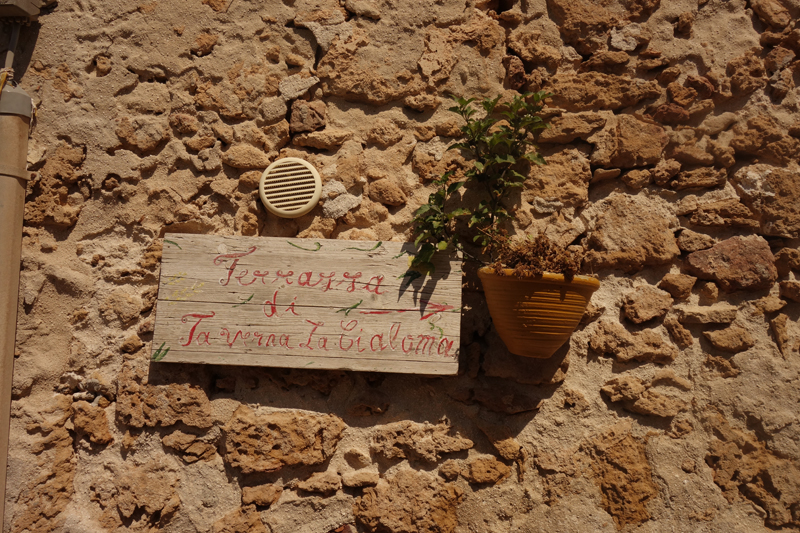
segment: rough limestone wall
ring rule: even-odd
[[[123,1],[63,0],[23,33],[16,71],[39,108],[30,148],[30,181],[25,221],[5,526],[10,533],[111,531],[325,533],[332,531],[392,532],[763,531],[800,528],[800,168],[800,90],[800,0],[524,0],[520,1],[248,0]],[[514,204],[519,232],[544,231],[558,242],[580,244],[602,285],[570,343],[548,362],[510,356],[492,328],[473,274],[466,279],[461,376],[441,377],[149,363],[162,235],[170,232],[406,241],[412,212],[428,197],[430,178],[465,165],[456,152],[444,152],[459,130],[445,95],[482,96],[542,88],[554,93],[547,110],[552,126],[540,140],[550,165],[534,169]],[[306,158],[320,169],[327,191],[319,207],[298,220],[279,220],[266,213],[255,194],[261,170],[280,155]]]

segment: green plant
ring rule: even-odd
[[[459,251],[465,252],[456,227],[459,218],[469,216],[468,226],[477,231],[472,240],[492,262],[503,255],[502,251],[509,248],[511,241],[507,238],[504,224],[511,216],[502,202],[513,188],[522,187],[526,177],[523,173],[530,164],[546,164],[534,143],[536,133],[548,126],[538,114],[542,109],[542,101],[551,95],[541,91],[517,95],[508,103],[500,104],[500,97],[484,100],[480,103],[485,113],[482,118],[476,118],[477,111],[472,105],[475,99],[454,98],[457,105],[449,109],[464,118],[465,124],[461,129],[463,140],[450,146],[449,149],[458,149],[472,160],[472,165],[465,171],[463,180],[454,180],[454,171],[449,171],[433,182],[437,189],[429,197],[428,202],[416,211],[414,221],[415,244],[419,249],[411,262],[412,267],[433,270],[432,259],[435,253],[452,247]],[[477,190],[482,198],[473,210],[462,207],[451,208],[453,195],[466,186],[466,190]]]

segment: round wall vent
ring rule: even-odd
[[[316,169],[309,163],[299,158],[287,157],[274,162],[263,172],[259,185],[259,192],[261,199],[268,211],[278,216],[286,218],[294,218],[302,216],[312,210],[317,204],[321,195],[321,179]]]

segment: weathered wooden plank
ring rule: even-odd
[[[197,235],[187,235],[179,244],[166,238],[162,258],[162,265],[171,264],[173,260],[183,261],[187,253],[195,257],[194,270],[200,277],[217,275],[216,281],[223,287],[242,287],[254,285],[303,284],[322,290],[359,290],[401,286],[429,292],[440,281],[455,277],[460,284],[461,267],[442,255],[433,259],[436,266],[434,275],[424,278],[402,277],[408,270],[407,265],[408,253],[413,249],[408,243],[386,242],[361,242],[330,240],[314,241],[303,239],[275,239],[216,236],[206,236],[209,242],[199,241]],[[268,258],[270,268],[264,266]]]
[[[371,260],[379,262],[381,266],[388,266],[386,259],[397,259],[400,254],[407,259],[409,253],[413,253],[414,247],[409,243],[382,241],[360,241],[326,240],[200,235],[181,235],[176,239],[169,239],[171,234],[166,236],[162,257],[162,262],[169,262],[175,258],[183,257],[187,253],[195,254],[198,258],[231,255],[220,260],[238,260],[241,265],[263,259],[263,255],[258,253],[247,254],[255,246],[255,252],[269,252],[270,264],[286,268],[296,267],[299,261],[314,261],[323,257],[327,258],[327,266],[338,266],[334,263],[340,260],[357,261],[357,264],[341,265],[360,268],[362,264]],[[446,270],[454,262],[445,256],[437,255],[434,259],[438,271],[440,266]],[[406,260],[391,264],[402,268],[407,265]]]
[[[166,276],[162,273],[159,300],[167,302],[187,301],[224,302],[234,304],[245,304],[254,303],[256,293],[267,296],[260,303],[270,301],[277,305],[281,302],[289,304],[296,298],[306,296],[319,297],[325,302],[324,306],[340,308],[355,305],[380,309],[408,307],[408,297],[416,306],[425,301],[430,302],[435,289],[435,303],[447,304],[460,298],[460,285],[438,283],[434,286],[416,288],[412,285],[405,287],[397,280],[383,280],[368,282],[380,276],[372,276],[363,282],[356,279],[348,279],[363,273],[343,271],[342,276],[320,278],[319,273],[308,270],[294,274],[291,279],[283,280],[272,277],[268,279],[258,279],[246,285],[239,285],[234,282],[220,283],[219,272],[206,266],[201,266],[191,273],[182,271]],[[309,284],[316,283],[316,288],[297,284],[308,280],[310,272],[316,276]],[[315,305],[314,300],[305,299],[306,303],[300,305]]]
[[[459,260],[437,257],[436,272],[424,277],[408,270],[408,253],[411,249],[408,243],[237,237],[169,234],[165,236],[153,348],[154,361],[343,369],[442,374],[453,374],[457,372],[460,338],[461,272]]]
[[[404,361],[389,359],[357,359],[331,356],[325,357],[317,357],[302,355],[292,355],[288,356],[274,355],[270,357],[269,365],[265,365],[263,359],[259,356],[251,354],[232,355],[220,352],[221,353],[195,354],[186,355],[180,362],[200,364],[217,364],[255,366],[265,366],[281,368],[295,368],[360,371],[376,371],[378,367],[382,372],[399,373],[411,373],[433,375],[454,375],[454,364],[450,362],[414,361]]]
[[[454,313],[440,314],[429,312],[421,317],[417,314],[395,313],[377,315],[341,314],[330,308],[295,308],[296,315],[292,313],[266,318],[260,306],[243,306],[233,309],[214,303],[194,302],[180,302],[173,306],[158,310],[157,321],[158,330],[153,343],[167,342],[166,347],[177,350],[187,348],[197,352],[214,352],[222,350],[229,352],[271,354],[283,354],[295,352],[341,353],[356,356],[363,353],[384,355],[394,353],[407,359],[409,354],[424,360],[452,357],[457,353],[460,316]]]

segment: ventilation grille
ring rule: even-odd
[[[294,218],[302,216],[312,210],[317,204],[321,195],[321,181],[318,173],[312,165],[301,159],[289,157],[281,159],[274,162],[266,169],[261,178],[259,186],[260,197],[266,208],[275,215],[286,218]]]

